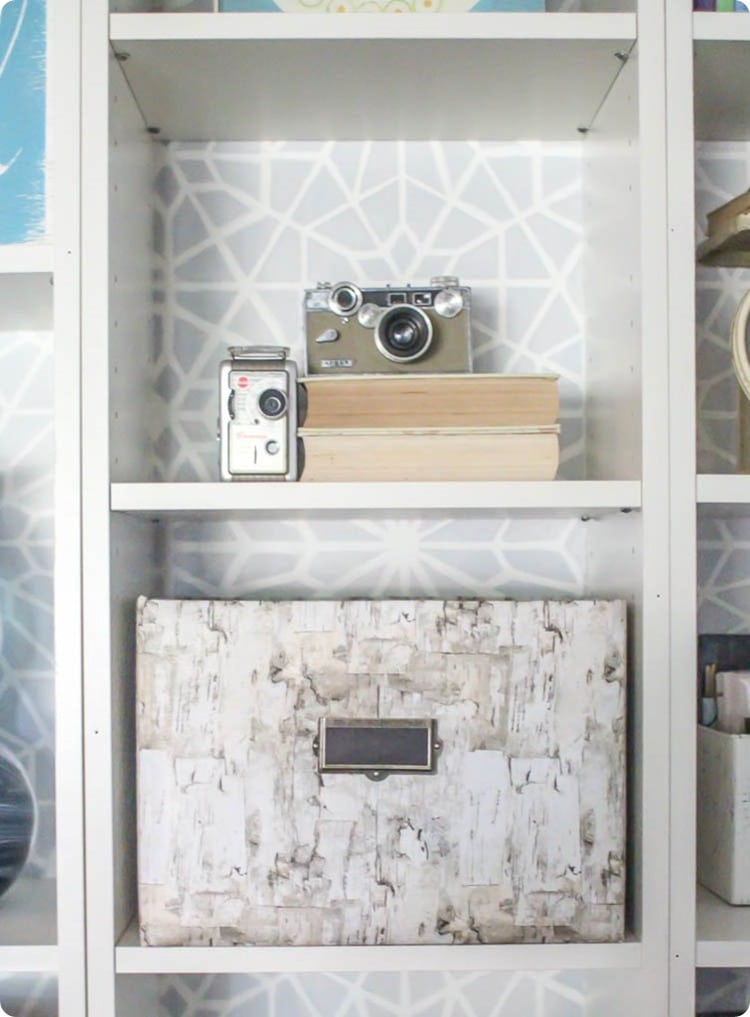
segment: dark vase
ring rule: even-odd
[[[16,879],[27,861],[34,836],[36,824],[36,805],[34,795],[27,776],[20,762],[7,750],[0,746],[0,896],[6,892]]]

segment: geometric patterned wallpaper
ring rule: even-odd
[[[155,186],[156,333],[151,420],[154,476],[172,480],[217,479],[218,450],[215,438],[218,365],[230,344],[265,343],[287,345],[304,366],[302,292],[315,281],[349,279],[362,283],[421,282],[436,274],[455,274],[472,288],[472,327],[475,369],[559,373],[561,400],[561,477],[578,478],[583,472],[584,362],[581,282],[583,242],[580,144],[426,142],[264,143],[164,144]],[[580,595],[583,591],[584,525],[553,520],[378,519],[167,525],[170,596],[431,596]]]
[[[584,568],[587,524],[576,520],[464,519],[380,518],[368,519],[171,524],[169,532],[167,596],[275,598],[434,597],[576,597],[586,592]]]
[[[627,1017],[618,1008],[619,977],[611,972],[471,973],[412,972],[398,973],[273,975],[257,976],[190,976],[166,980],[160,1000],[168,1017],[345,1017]]]
[[[736,470],[737,412],[737,387],[731,363],[729,344],[730,325],[739,300],[750,285],[748,270],[706,267],[696,267],[698,472],[732,473]],[[741,632],[750,630],[750,521],[742,518],[701,518],[698,529],[698,577],[699,587],[698,626],[700,632]],[[702,143],[696,145],[696,230],[698,243],[705,237],[705,214],[750,187],[750,145],[742,142]]]
[[[696,1000],[697,1004],[696,1011],[698,1015],[723,1014],[744,1014],[750,1000],[750,972],[730,969],[700,969],[697,973]]]
[[[471,287],[474,366],[476,371],[549,372],[560,374],[563,476],[578,477],[582,470],[584,363],[581,281],[583,250],[581,144],[426,142],[261,142],[257,143],[169,144],[161,147],[162,163],[156,178],[155,241],[157,279],[153,425],[154,468],[158,477],[171,480],[217,479],[216,407],[218,365],[229,345],[263,343],[286,345],[304,372],[303,290],[319,281],[352,280],[361,284],[424,283],[433,275],[452,274]]]
[[[750,631],[750,519],[743,517],[731,518],[700,518],[698,524],[698,569],[699,585],[698,632],[718,632],[737,633]]]
[[[20,975],[0,973],[0,1004],[9,1017],[56,1017],[58,1012],[56,979],[50,975]]]
[[[738,303],[750,284],[747,270],[696,266],[697,419],[697,460],[699,473],[731,473],[736,471],[737,415],[737,388],[729,352],[730,325]],[[746,518],[698,518],[698,632],[750,632],[750,520]],[[705,238],[705,214],[750,187],[750,145],[741,142],[703,143],[696,145],[696,243]],[[704,970],[697,972],[697,1013],[743,1013],[750,1000],[750,971]]]
[[[718,268],[696,265],[698,468],[698,473],[732,473],[736,468],[737,416],[737,386],[732,368],[729,347],[730,326],[739,301],[750,285],[750,276],[746,269]],[[750,187],[750,145],[742,142],[703,142],[696,145],[695,181],[696,185],[696,243],[705,239],[706,214]]]
[[[50,332],[0,332],[0,745],[5,745],[18,757],[28,773],[37,798],[39,819],[35,850],[23,874],[54,877],[54,747],[53,526],[54,428],[53,421],[53,344]]]

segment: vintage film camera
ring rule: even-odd
[[[471,370],[470,325],[470,287],[460,286],[456,276],[432,277],[429,287],[410,287],[361,288],[350,282],[340,282],[332,286],[326,283],[304,292],[307,374],[430,372],[467,372]]]
[[[296,363],[288,358],[288,349],[280,347],[229,347],[230,358],[220,363],[220,402],[219,413],[220,475],[223,480],[297,480],[302,468],[300,445],[297,436],[300,412],[304,415],[304,399],[300,397]]]

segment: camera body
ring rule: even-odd
[[[326,283],[305,291],[304,309],[308,374],[411,373],[471,372],[470,317],[471,291],[452,276],[433,277],[427,287],[387,286],[383,288],[361,288],[351,282],[341,282],[332,286]]]
[[[220,472],[221,480],[297,480],[301,467],[297,440],[298,410],[297,368],[294,361],[287,359],[288,349],[280,347],[229,347],[230,359],[221,362],[219,383],[220,395],[219,416]]]

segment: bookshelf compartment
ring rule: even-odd
[[[251,342],[286,345],[304,373],[303,291],[322,279],[419,284],[438,274],[454,274],[472,288],[472,338],[475,370],[558,374],[561,399],[561,480],[638,479],[640,470],[639,331],[635,318],[626,319],[616,340],[588,312],[586,289],[589,274],[586,181],[590,171],[584,143],[251,142],[161,145],[152,172],[157,304],[141,308],[137,341],[143,351],[141,372],[131,359],[132,347],[120,343],[121,318],[116,308],[113,318],[112,473],[114,481],[212,482],[218,478],[218,448],[215,437],[218,402],[218,367],[229,346]],[[637,263],[617,267],[623,291],[612,295],[626,315],[637,285]],[[151,340],[147,322],[152,311],[156,330]]]

